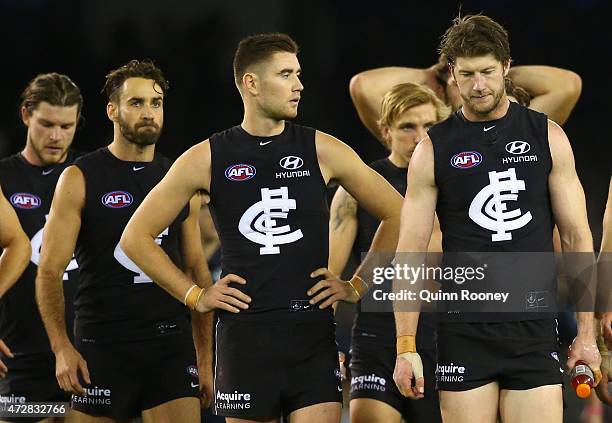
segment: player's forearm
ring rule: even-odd
[[[27,266],[31,256],[31,247],[28,239],[25,235],[13,239],[10,244],[5,247],[3,252],[0,256],[0,298],[12,287],[19,278]]]
[[[370,246],[368,253],[354,274],[359,275],[365,281],[373,281],[373,269],[383,264],[391,261],[397,246],[399,234],[400,222],[399,215],[392,215],[382,220]]]
[[[570,114],[579,98],[582,88],[582,82],[580,76],[573,72],[568,70],[547,66],[519,66],[510,69],[509,76],[515,84],[523,88],[533,97],[532,101],[531,108],[547,114],[549,118],[561,125],[566,122]]]
[[[175,265],[159,245],[156,244],[153,237],[146,235],[141,235],[132,231],[128,225],[120,241],[120,246],[127,256],[145,273],[151,277],[151,279],[170,294],[181,302],[184,302],[185,296],[195,282],[190,278]]]
[[[207,260],[210,260],[213,256],[219,247],[220,243],[218,238],[214,238],[214,239],[203,240],[202,244],[204,252],[204,254]]]
[[[199,363],[202,364],[204,363],[212,365],[212,349],[213,341],[212,336],[214,313],[211,312],[205,313],[192,312],[192,333]]]
[[[383,140],[377,122],[380,116],[382,99],[387,92],[396,85],[403,82],[409,82],[420,83],[424,82],[425,71],[421,69],[415,69],[400,67],[387,67],[364,71],[356,75],[351,79],[349,87],[350,94],[361,121],[367,128],[379,141]]]
[[[577,336],[591,339],[594,339],[596,335],[594,331],[593,320],[594,316],[594,312],[576,312],[577,324]]]
[[[43,267],[39,267],[35,283],[36,299],[42,320],[44,324],[52,349],[56,353],[70,342],[66,329],[64,302],[63,287],[62,278],[64,271],[52,271],[48,270]]]
[[[409,335],[412,336],[416,336],[418,324],[419,316],[420,312],[409,312],[395,311],[394,313],[396,329],[396,335],[397,337]]]

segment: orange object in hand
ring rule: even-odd
[[[570,379],[572,386],[576,393],[578,397],[582,398],[586,398],[590,396],[591,391],[595,383],[594,376],[592,371],[588,365],[583,361],[579,360],[574,368],[570,371]]]

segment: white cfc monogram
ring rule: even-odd
[[[277,245],[292,243],[302,238],[304,233],[300,230],[291,231],[290,225],[277,226],[277,219],[286,219],[289,211],[296,209],[296,201],[289,198],[287,186],[277,189],[261,188],[261,195],[262,200],[254,204],[245,211],[240,219],[238,228],[241,234],[251,241],[264,246],[260,248],[260,255],[276,254],[280,254],[280,249]]]
[[[118,242],[114,251],[114,258],[125,268],[137,274],[134,278],[133,281],[134,284],[147,283],[153,283],[152,279],[141,270],[124,252],[121,248]],[[155,242],[157,245],[161,245],[162,239],[163,236],[167,236],[169,233],[169,228],[167,228],[155,238]]]
[[[484,187],[474,198],[470,205],[469,212],[469,217],[480,226],[493,232],[492,237],[493,242],[512,240],[512,231],[523,227],[532,220],[532,216],[529,211],[522,215],[520,208],[508,211],[506,202],[511,201],[516,201],[518,197],[518,191],[525,191],[525,181],[516,179],[516,173],[515,168],[510,168],[506,171],[502,171],[498,172],[494,171],[489,172],[489,178],[490,184]]]

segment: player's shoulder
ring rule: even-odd
[[[73,165],[81,166],[82,165],[88,165],[99,161],[105,158],[108,154],[108,150],[106,146],[97,149],[93,151],[81,154],[74,158]]]
[[[20,153],[17,153],[0,159],[0,169],[4,170],[11,169],[19,165],[22,159],[20,157]]]

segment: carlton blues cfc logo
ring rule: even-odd
[[[512,231],[522,228],[532,220],[532,214],[528,210],[524,213],[520,208],[510,209],[511,202],[517,202],[519,192],[526,190],[525,181],[517,178],[515,168],[510,168],[506,171],[492,171],[488,173],[490,183],[479,191],[471,202],[469,209],[469,217],[479,226],[492,232],[491,240],[495,242],[512,240]]]
[[[133,199],[132,195],[128,192],[124,191],[113,191],[103,195],[101,200],[102,204],[107,207],[116,209],[121,208],[127,207],[133,203]]]
[[[225,177],[233,181],[244,181],[248,180],[252,178],[256,175],[256,169],[254,166],[247,164],[237,164],[228,167],[225,171]]]
[[[23,209],[35,209],[41,206],[42,200],[37,196],[32,194],[26,193],[15,193],[10,197],[10,201],[12,205],[18,208]]]
[[[482,162],[482,156],[479,152],[473,151],[469,151],[467,152],[463,152],[456,154],[452,157],[450,162],[453,167],[460,169],[468,169],[480,165]]]

